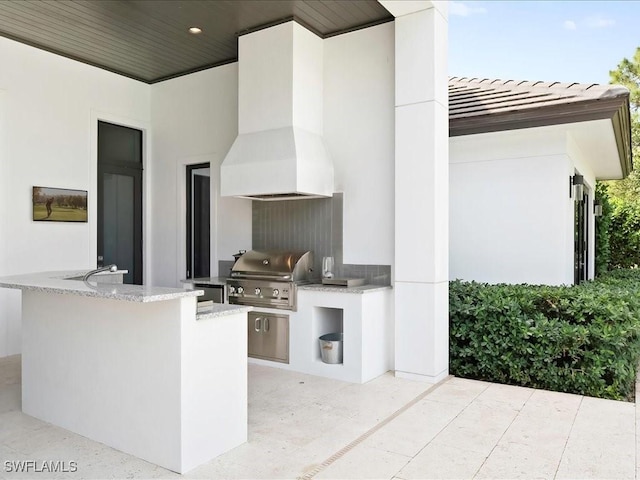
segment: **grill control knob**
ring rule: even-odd
[[[278,289],[274,289],[273,292],[273,296],[278,296],[279,294],[280,293]]]
[[[257,295],[260,295],[261,291],[261,289],[259,288],[255,288],[254,292],[256,296]]]
[[[240,287],[237,287],[237,293],[242,294],[244,292],[244,288],[242,286],[238,286]]]
[[[236,288],[233,286],[229,286],[229,292],[230,294],[234,294],[236,292]]]

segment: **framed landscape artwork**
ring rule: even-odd
[[[87,205],[87,191],[47,187],[34,186],[32,194],[33,212],[33,221],[76,222],[88,222]]]

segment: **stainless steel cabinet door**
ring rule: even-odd
[[[250,312],[248,315],[248,353],[250,357],[263,359],[285,363],[289,363],[289,315],[283,315],[271,314],[260,312]]]

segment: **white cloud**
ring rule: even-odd
[[[471,6],[465,3],[458,1],[453,0],[449,2],[449,14],[452,15],[463,16],[465,17],[476,14],[483,14],[487,12],[486,8],[482,7]]]
[[[615,25],[615,20],[601,15],[596,15],[584,18],[578,23],[573,20],[564,20],[563,25],[564,29],[569,30],[576,30],[580,27],[592,28],[606,28],[611,27]]]
[[[596,16],[592,16],[585,19],[585,25],[590,28],[605,28],[610,27],[615,25],[615,20],[599,15]]]

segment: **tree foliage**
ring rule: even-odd
[[[638,108],[640,105],[640,47],[638,47],[632,59],[632,60],[625,58],[619,63],[616,69],[609,72],[610,76],[610,83],[625,86],[630,90],[630,100],[632,112],[637,112]]]
[[[608,190],[608,186],[601,182],[597,182],[596,189],[595,199],[602,207],[602,216],[596,218],[595,233],[595,249],[596,253],[595,258],[595,275],[600,276],[609,270],[609,266],[611,262],[611,256],[610,237],[609,233],[612,220],[612,206],[609,200]]]
[[[638,159],[640,151],[640,48],[638,46],[632,60],[625,58],[621,61],[616,69],[609,72],[610,76],[610,83],[625,86],[630,92],[630,99],[632,142],[632,155],[634,159]],[[610,186],[609,192],[612,197],[619,198],[627,200],[640,201],[640,176],[634,171],[628,178],[622,181],[612,182]]]
[[[609,199],[611,209],[609,215],[604,212],[608,219],[604,219],[604,223],[610,222],[608,228],[609,268],[622,268],[636,266],[640,266],[640,175],[639,171],[634,169],[626,179],[606,182],[606,187],[601,188],[600,194]],[[635,162],[640,161],[640,46],[631,59],[624,58],[618,65],[615,70],[610,71],[610,83],[625,86],[630,92],[632,156]],[[603,231],[597,231],[599,237],[606,236]],[[601,254],[597,248],[597,254]]]
[[[609,233],[610,257],[610,268],[627,268],[640,266],[640,206],[637,202],[616,202],[614,198]]]

